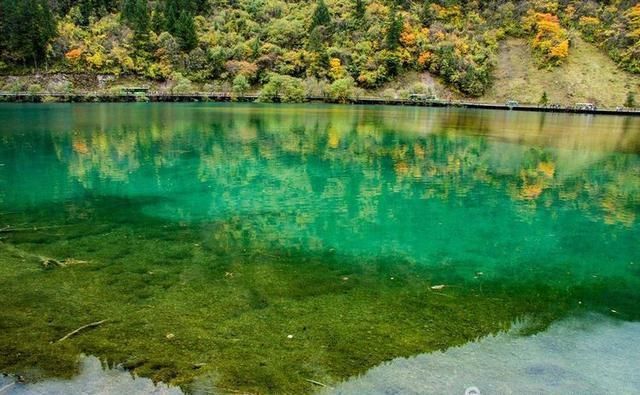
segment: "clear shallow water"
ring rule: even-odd
[[[594,394],[613,393],[634,393],[640,389],[640,375],[633,361],[640,353],[640,346],[637,341],[640,330],[640,323],[623,323],[595,315],[588,315],[559,321],[545,331],[526,338],[518,334],[518,327],[526,327],[526,322],[518,324],[507,333],[503,333],[445,351],[394,360],[372,369],[362,376],[353,378],[321,392],[328,394],[461,394],[473,386],[483,393],[517,394],[566,393]],[[70,380],[47,380],[31,384],[13,384],[13,377],[0,377],[0,389],[5,386],[6,395],[60,394],[183,394],[178,388],[152,382],[148,379],[135,377],[121,368],[107,368],[95,357],[82,357],[79,375]]]
[[[39,394],[58,395],[70,395],[81,394],[85,395],[128,394],[180,395],[184,393],[179,388],[167,386],[161,383],[153,383],[150,379],[134,377],[128,372],[121,368],[112,368],[103,365],[98,358],[82,356],[80,363],[80,374],[70,380],[51,379],[33,383],[16,383],[14,378],[9,376],[0,377],[0,389],[4,395],[35,395]]]
[[[541,325],[578,311],[599,311],[628,321],[640,317],[640,225],[640,120],[631,118],[377,107],[202,104],[2,105],[0,113],[0,225],[21,229],[4,233],[0,283],[6,289],[0,346],[6,351],[0,370],[14,372],[37,368],[37,375],[69,375],[76,357],[81,351],[129,364],[137,373],[185,386],[196,377],[208,377],[219,386],[260,392],[307,391],[315,389],[308,379],[332,382],[361,372],[391,358],[446,348],[507,328],[512,321],[527,314]],[[116,322],[77,337],[67,345],[51,347],[44,344],[86,323],[108,316]],[[45,272],[38,263],[40,255],[84,262]],[[59,369],[46,366],[64,361]],[[19,346],[13,339],[25,335]]]

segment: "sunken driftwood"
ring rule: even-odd
[[[6,226],[2,228],[0,228],[0,233],[8,233],[19,232],[36,231],[41,230],[54,229],[64,227],[70,225],[56,225],[58,226],[53,226],[27,227],[19,228],[8,226]]]
[[[330,386],[321,382],[314,380],[306,378],[304,378],[304,380],[310,383],[323,387],[330,388],[334,388]]]
[[[63,341],[81,332],[81,331],[99,326],[109,321],[110,320],[106,319],[104,320],[98,321],[87,324],[80,327],[68,333],[64,336],[55,342],[59,343]]]
[[[88,263],[88,261],[74,259],[74,258],[61,259],[57,259],[36,254],[34,254],[11,245],[4,243],[0,243],[0,244],[5,245],[12,252],[18,255],[24,259],[31,258],[39,260],[43,268],[48,269],[59,267],[63,267],[77,264],[81,264]]]
[[[79,260],[72,258],[59,260],[57,259],[42,256],[38,256],[43,267],[46,268],[64,267],[66,266],[85,263],[88,263],[88,261]]]

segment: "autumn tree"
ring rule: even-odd
[[[535,13],[534,31],[535,35],[532,41],[532,47],[537,55],[541,65],[550,66],[556,66],[566,59],[569,53],[569,40],[567,31],[561,27],[557,16],[547,13]]]

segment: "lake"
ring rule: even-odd
[[[556,377],[558,386],[536,388],[553,392],[577,377],[548,368],[561,365],[549,344],[574,344],[573,350],[599,343],[619,345],[580,353],[584,367],[622,369],[638,362],[627,352],[640,333],[640,118],[627,117],[377,106],[224,104],[220,103],[134,104],[0,104],[0,349],[0,372],[23,376],[27,382],[77,377],[80,354],[95,356],[107,366],[119,366],[141,376],[191,392],[308,393],[319,391],[346,393],[438,392],[462,393],[474,381],[449,383],[479,361],[520,352],[539,355],[535,365],[521,368],[537,377]],[[423,371],[425,366],[441,366],[436,377],[445,381],[414,383],[415,375],[381,388],[381,378]],[[618,390],[640,389],[638,373],[632,370],[622,378],[582,389],[595,392],[619,384]],[[517,385],[522,376],[507,377],[505,364],[493,366],[494,380]],[[477,387],[499,392],[516,387],[492,387],[489,382]],[[106,320],[61,340],[75,329]]]

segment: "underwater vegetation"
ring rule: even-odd
[[[120,364],[138,375],[193,391],[269,393],[310,393],[364,372],[385,361],[449,348],[508,330],[514,321],[526,318],[530,324],[522,335],[534,334],[568,315],[593,311],[631,322],[640,318],[640,262],[638,214],[640,210],[640,129],[624,118],[590,118],[445,110],[231,105],[212,104],[180,105],[120,105],[0,106],[0,303],[0,372],[18,374],[29,382],[49,377],[69,378],[78,373],[79,354],[93,355],[111,365]]]

